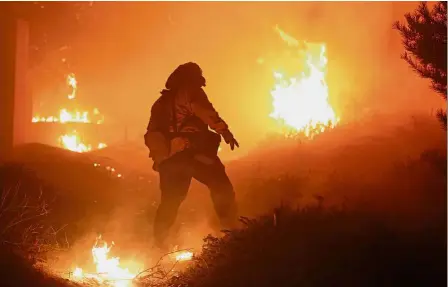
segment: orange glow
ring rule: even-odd
[[[91,121],[89,117],[89,112],[85,111],[81,112],[76,110],[72,112],[68,111],[68,110],[64,108],[59,111],[59,116],[55,116],[43,117],[37,115],[32,118],[32,122],[34,123],[41,122],[50,122],[71,123],[91,123]],[[95,122],[100,125],[103,121],[102,117]],[[99,115],[99,111],[96,107],[93,114],[95,115]]]
[[[188,261],[192,259],[193,255],[193,253],[189,251],[185,251],[178,253],[175,257],[176,261]]]
[[[70,123],[81,123],[88,124],[92,123],[89,112],[87,111],[80,111],[76,110],[70,111],[65,108],[61,108],[58,116],[52,116],[44,117],[36,115],[32,118],[32,122],[37,123],[41,122],[46,123],[59,123],[63,124]],[[79,153],[91,151],[93,145],[84,143],[76,131],[73,131],[68,133],[64,134],[59,137],[59,143],[61,147]],[[72,92],[66,97],[70,100],[75,100],[78,85],[74,73],[67,75],[67,84],[72,88]],[[98,108],[94,108],[93,113],[96,124],[101,124],[104,122],[104,118],[100,113]],[[107,146],[105,143],[99,143],[96,147],[96,149],[101,149]]]
[[[62,146],[66,149],[76,152],[81,152],[79,153],[90,151],[92,147],[85,145],[87,144],[82,143],[79,137],[76,133],[76,131],[75,131],[71,134],[65,134],[60,137],[60,141]]]
[[[113,241],[110,247],[107,242],[103,241],[101,235],[98,236],[94,245],[91,251],[95,268],[95,272],[93,273],[85,272],[82,267],[76,266],[73,270],[71,280],[78,282],[82,282],[86,280],[94,280],[101,286],[124,287],[130,287],[135,286],[134,283],[138,280],[137,275],[140,272],[133,272],[126,268],[120,266],[120,257],[109,257],[110,250],[115,245]],[[177,251],[177,246],[175,246],[169,257],[171,259],[171,263],[185,261],[190,261],[193,257],[193,251],[181,250]],[[130,262],[129,265],[143,267],[135,262]]]
[[[132,280],[135,278],[136,274],[129,271],[128,268],[124,268],[120,267],[120,261],[118,257],[113,257],[109,258],[109,253],[114,243],[110,246],[105,242],[101,243],[101,236],[99,236],[96,241],[92,249],[93,260],[96,266],[96,273],[85,273],[82,268],[76,267],[73,272],[73,276],[76,281],[81,281],[87,279],[92,279],[96,281],[100,284],[103,284],[107,286],[120,287],[125,287],[132,286]]]
[[[274,76],[276,80],[276,84],[271,93],[273,100],[273,112],[269,115],[278,121],[289,130],[295,133],[302,133],[307,137],[311,138],[315,135],[335,126],[339,120],[328,101],[329,97],[329,90],[325,78],[327,61],[325,44],[317,44],[305,42],[300,42],[277,27],[276,30],[280,36],[288,45],[298,48],[298,57],[304,69],[298,69],[296,74],[291,77],[287,77],[283,74],[279,72],[274,72]]]
[[[62,135],[59,139],[62,147],[68,150],[81,153],[83,152],[87,152],[92,150],[92,146],[87,144],[83,143],[80,137],[76,131],[74,131],[71,133]],[[96,148],[101,149],[107,147],[107,145],[103,143],[99,143]]]
[[[100,149],[107,147],[108,146],[104,143],[99,143],[97,148]]]
[[[178,246],[175,246],[171,255],[171,258],[176,261],[179,262],[184,261],[188,261],[192,259],[193,257],[193,252],[188,250],[179,250],[178,252]]]
[[[338,123],[356,121],[371,113],[427,112],[445,106],[445,102],[434,96],[426,81],[419,78],[399,56],[404,51],[399,34],[390,27],[395,20],[404,20],[404,14],[418,7],[418,2],[353,2],[273,1],[260,3],[254,2],[163,2],[100,2],[94,13],[96,21],[85,22],[78,34],[74,35],[70,53],[51,53],[34,69],[30,70],[31,89],[36,112],[43,116],[58,116],[60,108],[67,108],[71,113],[76,107],[81,113],[87,109],[91,122],[96,123],[92,110],[84,106],[69,105],[87,99],[103,113],[111,116],[106,123],[115,125],[117,132],[109,134],[103,141],[110,145],[123,139],[126,125],[128,140],[140,138],[149,118],[151,104],[155,102],[169,75],[178,65],[190,61],[197,62],[203,70],[207,85],[204,89],[213,105],[228,124],[241,146],[231,152],[224,143],[220,155],[224,161],[243,156],[273,131],[278,131],[278,121],[269,116],[273,110],[271,90],[274,90],[273,66],[283,60],[282,52],[289,47],[274,30],[276,24],[299,42],[325,43],[328,68],[326,80],[329,90],[329,100],[337,118],[342,118]],[[67,72],[75,72],[77,87],[75,100],[67,100],[71,87],[66,93],[55,95],[55,74],[46,72],[60,66],[60,57],[65,58],[63,67],[76,69]],[[283,69],[276,69],[285,79],[299,75],[303,68],[297,65],[296,74],[291,74]],[[297,49],[291,48],[291,58],[295,57]],[[48,110],[39,109],[38,103],[44,105]],[[54,101],[56,97],[63,101],[63,105]],[[61,85],[67,85],[64,76]],[[110,15],[123,15],[124,19]],[[190,17],[186,15],[201,15],[201,17]],[[183,47],[178,49],[165,47]]]
[[[77,81],[74,74],[69,74],[67,78],[67,82],[70,87],[72,87],[72,93],[68,95],[68,99],[71,100],[71,99],[75,99],[76,95],[77,87]]]

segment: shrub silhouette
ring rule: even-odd
[[[200,287],[215,286],[334,286],[444,286],[446,282],[446,264],[445,225],[441,224],[437,227],[412,232],[389,227],[368,214],[363,212],[342,210],[327,210],[317,207],[294,210],[286,207],[280,207],[272,214],[254,220],[242,218],[245,228],[227,232],[222,238],[206,237],[203,254],[196,258],[193,266],[171,281],[170,286],[196,286]]]

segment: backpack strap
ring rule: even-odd
[[[173,132],[176,133],[178,132],[176,116],[175,99],[175,93],[173,93],[171,94],[171,98],[172,120]]]

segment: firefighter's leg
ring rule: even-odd
[[[193,177],[208,187],[210,191],[215,211],[220,220],[221,226],[222,228],[227,229],[233,228],[237,226],[238,219],[237,214],[237,208],[234,190],[231,182],[226,173],[224,166],[217,156],[211,160],[196,158],[194,161]]]
[[[154,224],[154,234],[156,245],[163,246],[168,235],[171,227],[174,223],[176,219],[178,210],[181,204],[187,195],[191,180],[191,175],[188,170],[188,168],[183,161],[179,161],[173,158],[174,159],[168,159],[169,162],[164,163],[160,166],[159,173],[160,178],[161,200],[156,213]]]

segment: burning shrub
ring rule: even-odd
[[[323,286],[400,286],[411,285],[415,286],[436,285],[444,286],[446,282],[446,263],[445,226],[441,225],[436,229],[424,230],[414,233],[390,229],[368,213],[342,210],[325,210],[319,207],[295,210],[288,208],[278,208],[273,215],[268,215],[255,220],[242,218],[245,228],[227,232],[223,238],[209,237],[205,239],[203,254],[196,258],[193,266],[184,273],[173,279],[170,286]]]

